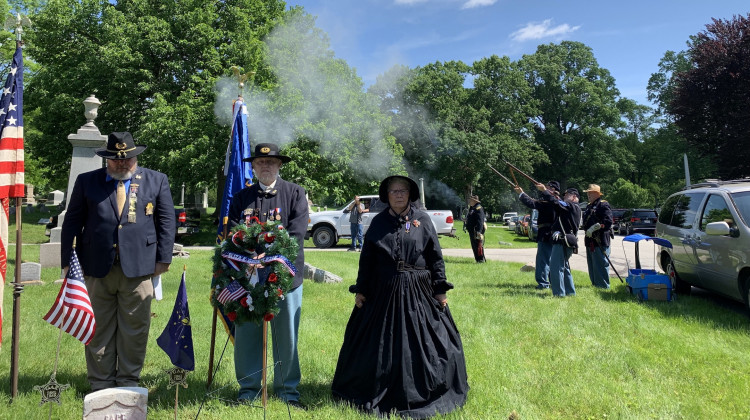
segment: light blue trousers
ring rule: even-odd
[[[554,296],[572,296],[576,293],[572,275],[568,261],[572,254],[573,249],[569,248],[562,244],[554,244],[552,248],[550,263],[550,271],[549,276],[551,289]]]
[[[603,249],[600,247],[596,247],[593,252],[587,248],[587,261],[589,276],[593,286],[606,289],[610,289],[609,272],[609,264],[607,258],[611,252],[609,247]]]
[[[543,287],[549,287],[550,285],[549,279],[550,271],[550,260],[552,253],[552,249],[553,245],[549,242],[539,240],[537,247],[536,260],[535,279],[538,284]]]
[[[273,359],[274,363],[273,384],[273,392],[281,399],[287,401],[299,401],[299,393],[297,389],[301,376],[298,355],[298,334],[303,292],[303,286],[302,285],[287,293],[284,300],[279,302],[280,312],[270,323],[271,337],[273,346],[268,356],[268,364]],[[235,325],[235,371],[240,388],[238,398],[252,400],[260,396],[260,392],[262,385],[262,326],[251,321]]]

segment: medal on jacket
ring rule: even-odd
[[[243,214],[245,219],[245,225],[250,225],[250,219],[253,217],[254,209],[250,208],[245,208],[247,209],[243,210]]]
[[[407,215],[405,218],[406,223],[405,224],[405,232],[408,233],[410,232],[411,225],[411,221],[410,223],[409,219]]]
[[[128,223],[136,223],[136,212],[137,194],[139,185],[131,182],[130,189],[130,198],[128,214]]]
[[[279,221],[280,220],[281,220],[280,212],[280,208],[275,208],[275,220]]]
[[[270,208],[268,214],[268,220],[273,220],[274,218],[274,208]]]

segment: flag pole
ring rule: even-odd
[[[213,309],[212,323],[209,356],[208,377],[207,379],[206,388],[209,389],[211,385],[213,380],[215,345],[216,331],[218,314],[219,310],[216,306]],[[225,220],[223,227],[223,238],[226,238],[228,234],[228,228]]]
[[[178,397],[180,385],[176,385],[175,388],[176,388],[175,393],[175,402],[174,415],[174,419],[177,420],[178,418],[178,405],[179,397]],[[184,264],[183,267],[183,278],[185,277],[186,269],[186,264]]]
[[[16,246],[15,265],[14,269],[15,277],[13,283],[14,288],[13,297],[12,345],[11,354],[11,402],[17,397],[18,391],[18,372],[20,332],[20,300],[24,285],[19,282],[21,273],[22,230],[21,198],[16,196]]]
[[[263,320],[263,337],[262,341],[263,351],[262,360],[263,358],[262,379],[262,405],[265,411],[267,404],[267,347],[268,325],[269,321]]]
[[[61,322],[61,325],[58,338],[56,356],[52,375],[52,379],[55,379],[57,370],[60,350],[61,345],[61,341],[63,330],[62,326],[64,325],[65,321],[65,316],[67,311],[67,307],[63,307],[63,314]],[[50,403],[49,409],[48,420],[51,420],[52,409],[52,405]]]

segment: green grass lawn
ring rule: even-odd
[[[750,329],[746,314],[726,309],[710,299],[683,296],[675,302],[637,302],[619,283],[610,291],[593,289],[584,273],[576,272],[577,297],[557,299],[534,289],[533,273],[518,272],[522,264],[492,262],[476,265],[469,259],[447,258],[448,279],[457,287],[449,293],[449,305],[463,340],[471,389],[465,408],[445,417],[449,419],[502,419],[514,411],[523,419],[745,419],[750,418],[750,351]],[[231,343],[225,353],[210,396],[206,397],[205,385],[209,355],[211,316],[208,293],[212,251],[191,251],[189,258],[177,258],[163,279],[165,298],[152,304],[154,315],[142,384],[149,389],[149,419],[173,419],[174,388],[167,389],[168,380],[163,371],[172,366],[156,342],[171,312],[183,265],[187,267],[188,293],[196,359],[196,371],[189,376],[189,389],[180,389],[179,418],[195,418],[203,398],[207,400],[199,419],[264,418],[263,409],[230,404],[236,394]],[[358,253],[307,251],[307,262],[344,277],[343,284],[305,283],[299,348],[303,376],[300,391],[309,411],[292,410],[292,419],[372,419],[331,400],[330,385],[354,297],[346,290],[356,277]],[[51,305],[60,287],[52,282],[60,271],[54,268],[43,269],[44,285],[26,287],[21,298],[20,363],[19,396],[10,404],[10,373],[12,290],[7,286],[4,295],[5,320],[0,358],[0,419],[46,418],[50,405],[39,407],[40,395],[32,386],[45,384],[53,370],[58,331],[41,319]],[[82,344],[64,334],[57,376],[58,383],[74,386],[63,393],[62,406],[52,405],[52,418],[81,418],[83,398],[88,391]],[[272,397],[265,419],[289,419],[285,406]],[[225,345],[226,334],[221,330],[217,336],[217,361]]]

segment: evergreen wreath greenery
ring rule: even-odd
[[[212,305],[220,309],[232,321],[238,323],[253,321],[259,324],[263,321],[270,321],[279,311],[278,302],[284,298],[291,287],[294,278],[285,264],[279,261],[272,261],[263,266],[272,268],[267,280],[251,285],[252,264],[244,262],[236,263],[239,271],[227,263],[225,255],[229,253],[238,254],[246,258],[258,259],[258,256],[284,256],[291,267],[300,249],[297,242],[278,221],[258,222],[256,217],[254,222],[249,225],[241,224],[234,227],[226,239],[217,247],[213,258],[214,272],[213,286],[210,298]],[[220,291],[235,280],[248,292],[246,296],[236,300],[227,301],[223,304],[216,299]]]

